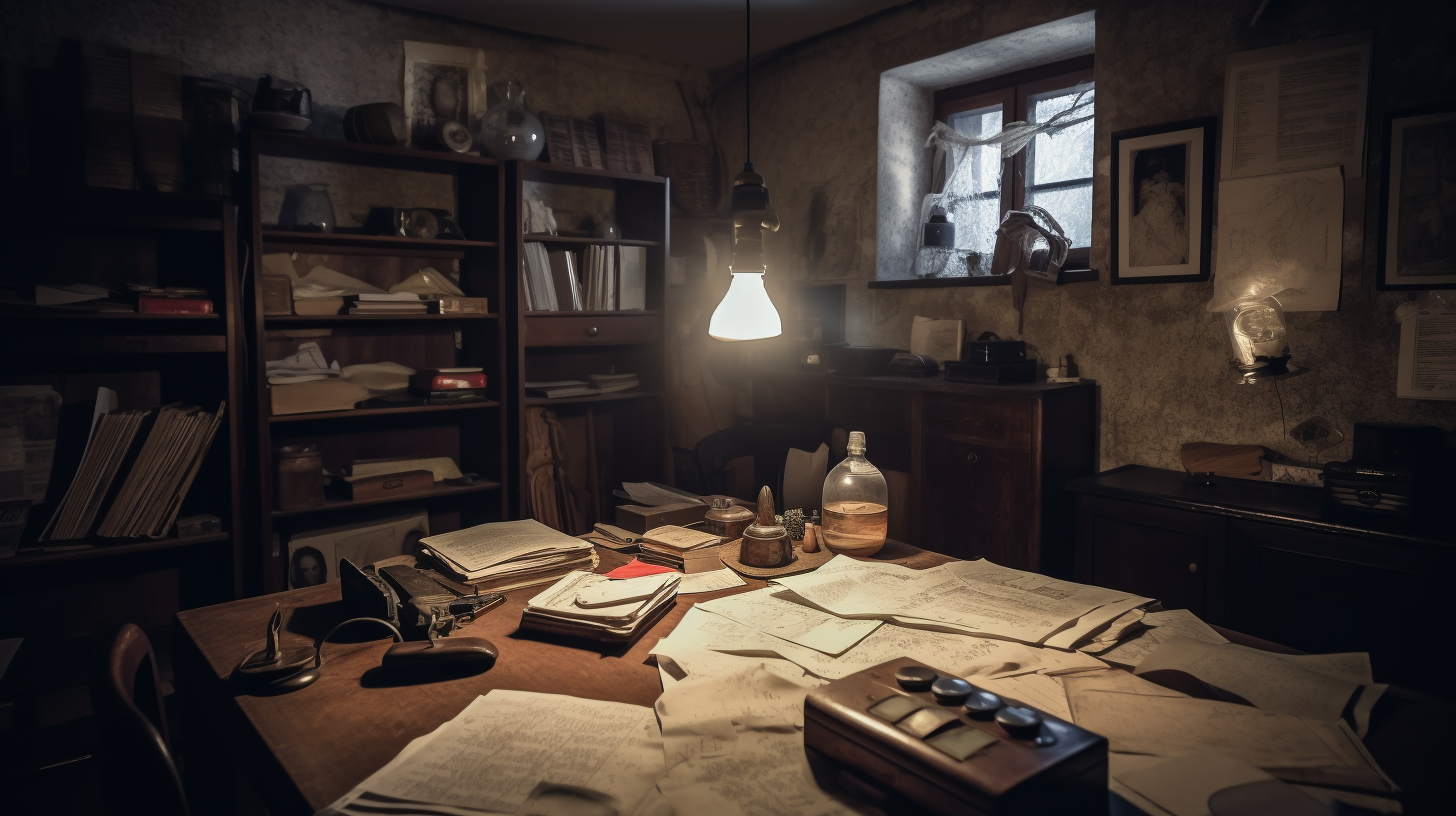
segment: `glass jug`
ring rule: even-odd
[[[888,490],[886,480],[877,468],[865,458],[865,434],[856,430],[850,434],[847,449],[848,456],[827,474],[822,495],[822,541],[832,553],[865,556],[878,552],[886,542],[888,526]]]
[[[524,107],[524,90],[522,84],[514,80],[507,83],[504,93],[505,99],[485,112],[479,138],[482,147],[497,159],[513,159],[536,160],[545,146],[545,132],[540,120]]]

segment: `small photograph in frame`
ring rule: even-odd
[[[1378,289],[1393,290],[1456,289],[1456,111],[1448,106],[1445,110],[1430,108],[1390,113],[1386,116],[1385,171],[1381,208]]]
[[[1215,118],[1211,117],[1112,133],[1112,219],[1111,279],[1113,284],[1166,283],[1210,280],[1210,266]]]
[[[405,65],[403,79],[404,110],[409,126],[409,146],[430,150],[439,147],[439,130],[446,122],[455,121],[466,127],[473,136],[479,133],[486,108],[485,59],[481,49],[404,41]]]

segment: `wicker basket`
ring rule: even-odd
[[[653,143],[654,157],[657,173],[671,179],[671,202],[685,215],[697,217],[711,216],[718,213],[721,193],[714,152],[710,145],[697,142],[672,140],[660,140]]]

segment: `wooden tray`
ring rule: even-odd
[[[821,545],[817,552],[809,553],[803,552],[801,542],[795,543],[794,558],[788,565],[768,568],[756,567],[744,565],[739,559],[741,539],[722,544],[721,561],[736,572],[747,577],[763,579],[781,577],[810,571],[828,562],[835,556]]]

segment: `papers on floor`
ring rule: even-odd
[[[775,593],[785,591],[772,587],[728,596],[699,604],[698,608],[712,612],[743,625],[805,647],[832,655],[839,655],[861,641],[882,624],[877,620],[857,620],[840,618],[813,608],[775,597]]]
[[[547,810],[537,807],[528,812],[597,812],[632,813],[650,793],[663,771],[662,744],[654,710],[639,706],[555,695],[497,689],[477,698],[454,719],[410,743],[397,757],[320,813],[343,814],[394,812],[422,813],[433,812],[409,805],[441,805],[476,812],[516,813],[530,800],[569,803],[596,803],[596,810]]]
[[[814,572],[776,579],[774,583],[793,591],[801,601],[845,618],[879,618],[913,626],[1016,640],[1037,645],[1070,626],[1082,630],[1092,626],[1081,622],[1081,617],[1112,603],[1121,606],[1117,614],[1127,611],[1126,603],[1149,601],[1129,594],[1063,582],[1001,568],[987,562],[963,562],[918,571],[893,564],[862,562],[843,556],[838,556]]]
[[[494,589],[515,588],[554,581],[571,570],[587,568],[596,561],[595,551],[590,543],[559,532],[533,519],[492,523],[420,539],[428,555],[442,571],[460,583]]]
[[[618,581],[587,571],[573,571],[530,600],[522,614],[522,628],[597,639],[630,639],[645,620],[655,619],[654,613],[673,602],[680,576],[676,574],[663,574]]]
[[[1084,650],[1108,662],[1132,668],[1137,667],[1146,656],[1164,642],[1174,637],[1182,636],[1209,643],[1220,644],[1229,642],[1188,610],[1163,610],[1145,614],[1138,623],[1145,627],[1133,637],[1110,648],[1097,649],[1091,645]]]
[[[745,585],[746,581],[731,569],[725,567],[718,570],[685,575],[678,585],[678,594],[697,594],[717,591]]]

